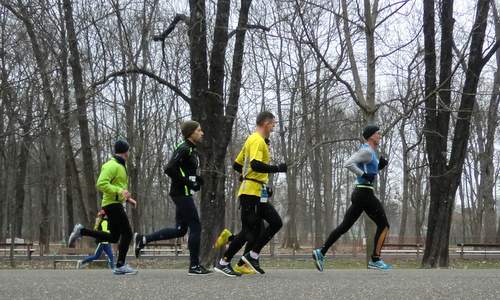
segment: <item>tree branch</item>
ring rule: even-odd
[[[230,39],[235,35],[238,30],[258,29],[267,32],[269,32],[271,28],[260,24],[249,24],[244,28],[238,28],[234,30],[231,31],[228,35],[228,39]]]
[[[287,162],[289,168],[295,168],[301,165],[310,154],[311,153],[317,149],[326,145],[328,145],[338,143],[347,142],[360,141],[360,137],[348,137],[346,138],[337,139],[331,140],[326,140],[313,145],[313,146],[302,153],[299,157],[294,159],[291,161]]]
[[[355,102],[360,108],[364,109],[364,105],[360,102],[353,87],[346,81],[341,78],[338,73],[338,67],[342,64],[338,63],[337,67],[333,67],[326,59],[319,49],[318,45],[314,42],[309,33],[305,22],[303,14],[301,10],[298,1],[296,4],[299,17],[301,21],[306,37],[308,41],[306,44],[310,46],[317,56],[334,76],[337,81],[344,85],[347,89],[352,98]]]
[[[481,66],[484,66],[491,58],[496,52],[497,50],[500,46],[500,40],[497,40],[495,44],[493,46],[483,58],[481,61]]]
[[[177,24],[181,21],[184,21],[184,23],[189,24],[190,22],[190,18],[183,14],[177,14],[174,18],[173,20],[164,32],[159,35],[157,35],[153,36],[153,41],[164,41],[169,34],[175,29]]]
[[[129,69],[125,69],[113,72],[105,76],[98,81],[93,83],[91,86],[91,90],[95,89],[98,86],[104,84],[112,78],[126,75],[131,74],[141,74],[153,79],[159,83],[166,86],[170,89],[189,104],[191,104],[192,100],[190,97],[185,94],[176,86],[166,80],[162,78],[150,71],[136,67]]]

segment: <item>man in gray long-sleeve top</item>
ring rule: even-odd
[[[322,248],[313,250],[313,257],[315,264],[319,271],[323,271],[324,261],[324,257],[331,246],[345,233],[349,230],[361,215],[363,211],[376,223],[377,227],[373,252],[367,268],[385,270],[393,268],[384,262],[380,257],[381,250],[390,227],[389,226],[383,206],[374,193],[373,183],[380,170],[382,170],[389,162],[383,157],[378,158],[375,151],[380,143],[381,137],[378,126],[371,125],[366,127],[363,132],[363,136],[366,141],[357,152],[352,155],[345,163],[345,168],[357,175],[357,181],[351,197],[351,205],[347,210],[345,214],[344,219],[340,225],[332,231]]]

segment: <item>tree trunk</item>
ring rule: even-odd
[[[224,107],[224,71],[225,55],[228,39],[228,26],[230,6],[230,0],[218,0],[217,5],[213,46],[210,59],[210,73],[208,73],[207,50],[207,34],[205,1],[199,0],[190,0],[190,25],[189,33],[190,39],[191,101],[190,106],[193,118],[200,122],[205,132],[204,142],[200,146],[202,176],[206,179],[202,190],[200,204],[202,228],[201,260],[204,264],[211,262],[216,254],[211,252],[213,241],[224,225],[225,197],[225,159],[235,117],[237,111],[240,92],[245,37],[251,0],[242,0],[239,17],[233,56],[229,95],[226,107]]]
[[[435,96],[430,96],[434,93],[435,85],[434,20],[434,1],[426,0],[424,4],[424,32],[425,40],[426,94],[426,126],[427,151],[430,168],[430,189],[431,201],[429,210],[426,246],[422,263],[422,267],[449,267],[449,239],[455,196],[461,178],[470,132],[470,121],[475,102],[478,81],[484,63],[482,53],[490,1],[486,0],[478,0],[476,16],[472,32],[468,65],[453,138],[450,158],[448,164],[446,163],[447,143],[450,113],[449,103],[449,83],[451,75],[451,57],[453,21],[453,1],[443,1],[441,17],[442,30],[439,102],[438,111],[436,115],[436,101]]]
[[[333,171],[331,150],[325,147],[322,152],[323,161],[322,164],[323,176],[324,202],[325,209],[324,218],[323,236],[327,237],[332,229],[333,227],[333,220],[334,214],[333,208],[335,204],[335,200],[333,188],[333,182],[334,178],[332,173]],[[338,191],[341,189],[337,187]]]
[[[80,182],[73,153],[73,148],[71,144],[70,127],[71,120],[70,115],[70,111],[71,107],[70,102],[70,96],[68,74],[68,55],[66,30],[64,22],[64,13],[62,8],[60,5],[59,10],[61,21],[61,51],[60,55],[61,77],[61,81],[63,101],[63,113],[60,118],[53,116],[59,123],[64,149],[64,155],[65,161],[64,165],[65,169],[65,173],[64,182],[66,191],[65,196],[66,222],[66,227],[64,231],[67,235],[71,231],[74,225],[74,191],[77,191],[77,195],[81,205],[85,208],[85,201],[83,200]],[[84,209],[80,211],[80,219],[87,223],[91,222],[90,216],[86,214],[88,210]],[[59,115],[57,111],[55,115]]]
[[[318,182],[312,185],[316,187],[314,189],[315,209],[314,213],[315,219],[315,246],[320,247],[324,241],[324,216],[323,201],[330,201],[330,199],[326,200],[325,196],[326,192],[323,188],[323,193],[321,193],[323,184],[322,183],[322,176],[325,176],[322,162],[329,158],[328,157],[324,157],[321,148],[316,148],[313,153],[312,176],[313,182]],[[327,103],[326,98],[322,98],[322,85],[318,83],[321,82],[321,68],[322,64],[318,63],[316,67],[316,83],[317,81],[316,91],[314,99],[314,111],[313,115],[314,119],[314,132],[313,136],[314,144],[318,144],[322,141],[324,136],[323,134],[324,130],[320,127],[323,120],[320,112],[322,111],[321,104],[321,99]],[[325,93],[329,85],[325,83]]]
[[[287,248],[292,248],[297,249],[299,246],[297,216],[297,175],[298,169],[295,167],[288,170],[286,179],[287,185],[286,196],[287,194],[287,205],[285,222],[285,233],[282,242],[282,247]],[[292,157],[295,149],[292,145],[292,136],[290,133],[287,138],[285,137],[286,127],[284,121],[283,109],[281,95],[278,91],[281,84],[278,80],[277,93],[277,103],[278,119],[279,133],[282,155],[285,161],[290,161],[290,157]],[[292,128],[293,122],[295,118],[294,111],[296,96],[296,89],[293,90],[290,100],[290,106],[288,122],[288,128]],[[277,72],[278,68],[274,71]]]
[[[408,215],[408,211],[410,175],[408,157],[408,146],[406,142],[405,135],[406,135],[405,130],[405,120],[403,120],[400,129],[400,136],[402,143],[402,152],[403,174],[403,191],[401,200],[402,204],[400,225],[398,238],[400,244],[405,243],[406,230]]]
[[[483,242],[488,243],[494,243],[496,239],[496,218],[497,211],[495,203],[495,198],[493,194],[495,186],[495,167],[493,163],[495,138],[495,135],[498,124],[498,110],[500,98],[500,50],[496,50],[496,59],[497,69],[495,73],[493,87],[488,108],[486,138],[486,142],[484,152],[480,154],[481,183],[480,184],[481,194],[483,197],[483,201],[485,214],[484,219],[484,238]],[[496,10],[496,6],[492,5],[493,9],[493,14],[495,21],[495,32],[496,40],[500,42],[500,21]]]
[[[33,111],[31,95],[27,95],[27,105],[26,103],[27,114],[22,126],[22,133],[23,137],[20,146],[20,152],[17,158],[17,169],[15,183],[15,207],[14,216],[15,220],[14,225],[14,235],[22,238],[24,204],[25,200],[25,185],[29,154],[29,150],[31,142],[31,136],[30,132],[33,115]]]
[[[48,199],[55,199],[55,185],[50,185],[42,184],[41,187],[42,193],[41,193],[39,233],[40,256],[44,255],[49,252],[50,234],[50,229],[51,201]],[[53,169],[55,166],[55,157],[54,142],[51,137],[49,132],[46,132],[42,142],[41,158],[42,166],[42,174],[43,182],[53,182]]]
[[[80,55],[78,47],[78,41],[76,32],[74,27],[73,14],[73,10],[71,0],[63,0],[63,4],[65,21],[68,37],[70,56],[69,61],[72,71],[73,82],[77,107],[80,138],[82,150],[83,170],[86,186],[85,190],[88,203],[87,207],[87,216],[93,216],[97,210],[97,193],[95,187],[94,162],[92,151],[87,114],[87,107],[85,91],[84,87],[82,69],[80,61]]]

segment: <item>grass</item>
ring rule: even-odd
[[[184,269],[188,267],[187,259],[173,259],[163,258],[159,259],[149,258],[145,258],[140,260],[130,259],[130,265],[143,269]],[[464,258],[450,258],[450,269],[500,269],[500,260],[494,259]],[[312,259],[296,259],[264,258],[261,262],[262,268],[303,269],[315,269]],[[366,269],[366,262],[361,257],[354,257],[352,258],[327,258],[325,265],[326,269]],[[53,261],[50,259],[37,259],[32,261],[24,260],[19,260],[15,261],[15,269],[27,269],[31,270],[38,269],[53,269]],[[420,259],[412,258],[389,258],[385,260],[397,269],[416,269],[420,268]],[[11,269],[10,261],[7,259],[0,259],[0,269]],[[57,266],[58,269],[74,269],[77,264],[71,263],[62,263]],[[90,269],[100,269],[105,267],[105,263],[94,263],[89,266]]]

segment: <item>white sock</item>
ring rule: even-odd
[[[229,262],[226,262],[222,257],[219,263],[220,265],[225,266],[229,265]]]
[[[250,251],[250,256],[254,259],[258,259],[259,258],[259,254],[253,251]]]
[[[143,246],[144,245],[148,244],[147,243],[146,236],[143,236],[142,239]]]

